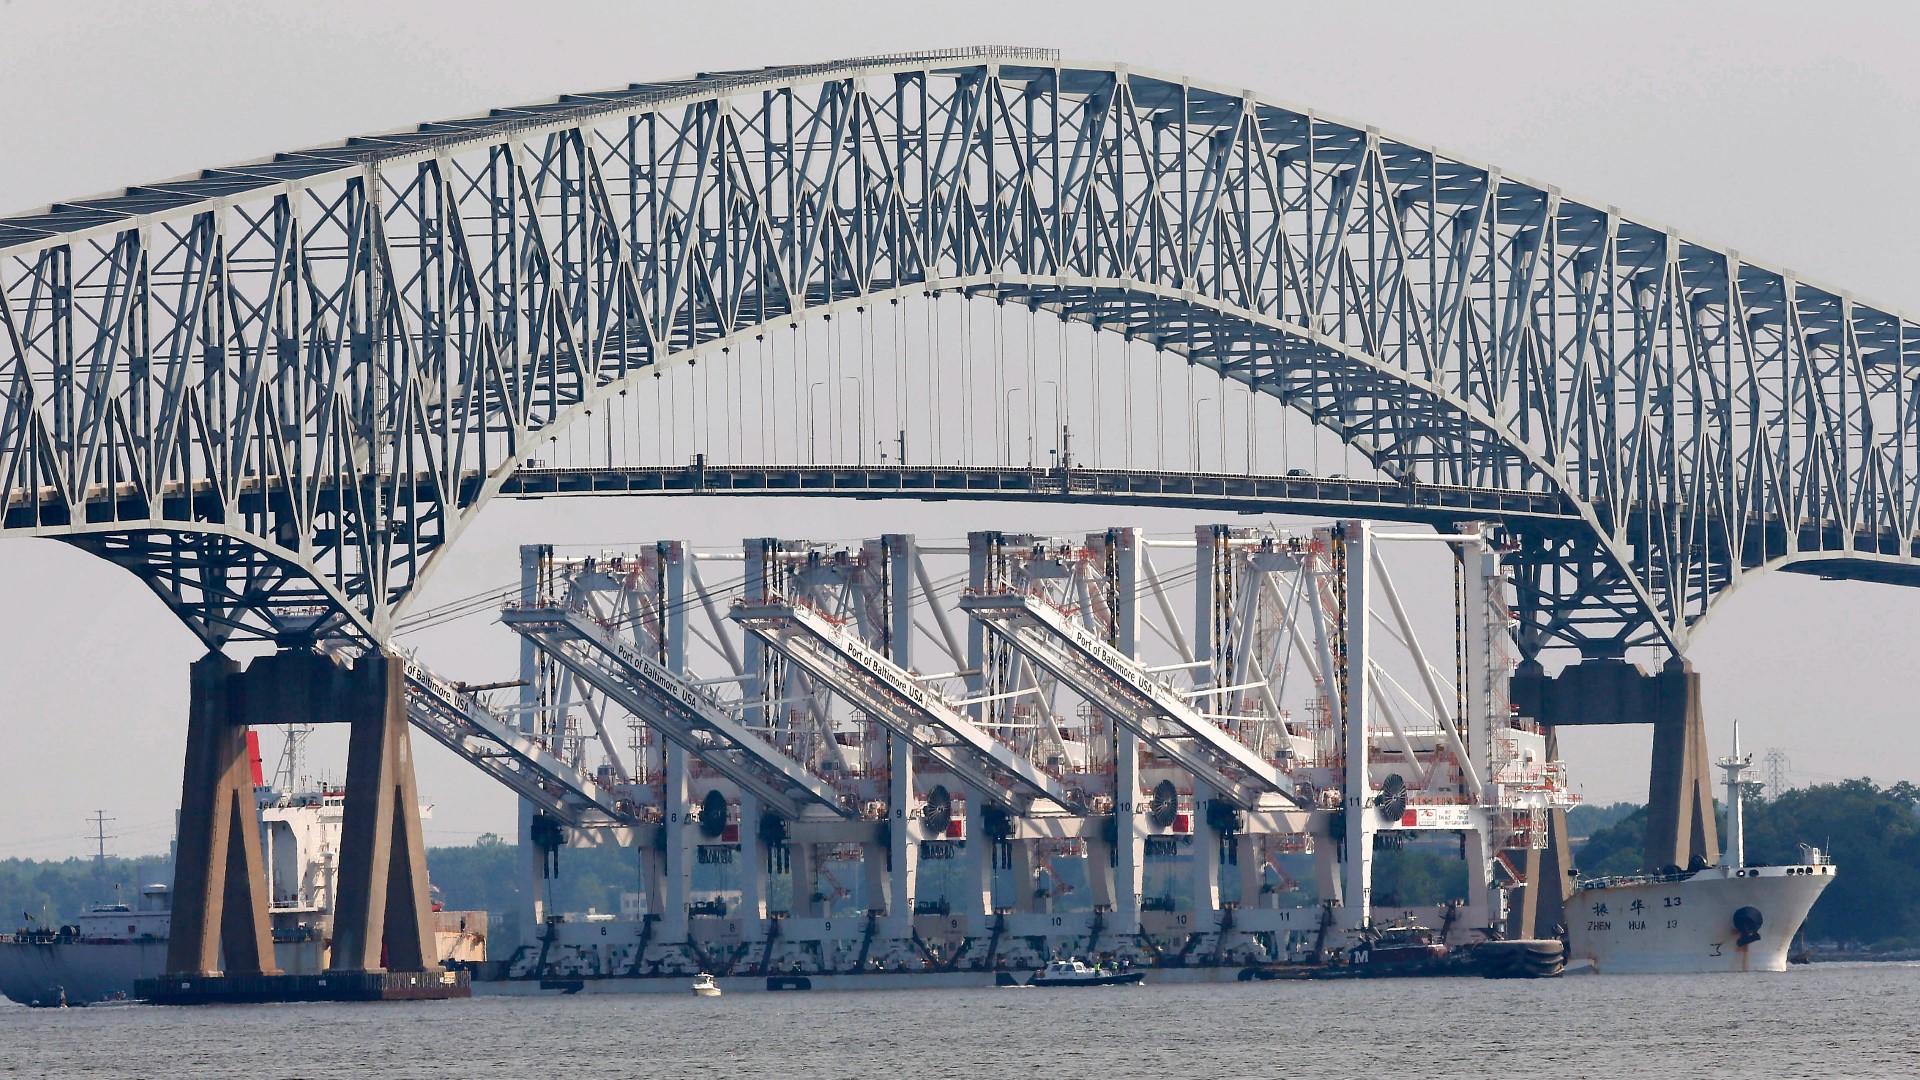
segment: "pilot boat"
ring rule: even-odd
[[[1051,961],[1030,979],[1029,985],[1037,987],[1100,986],[1132,985],[1141,983],[1144,978],[1144,971],[1110,971],[1100,967],[1087,965],[1077,958]]]

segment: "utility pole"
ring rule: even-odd
[[[105,842],[110,839],[116,839],[118,836],[106,834],[104,830],[106,825],[117,820],[105,818],[103,810],[97,810],[94,818],[88,820],[94,827],[97,845],[96,864],[97,869],[104,869],[106,855],[105,850]]]

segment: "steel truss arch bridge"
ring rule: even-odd
[[[382,643],[437,556],[495,494],[673,487],[673,474],[553,476],[525,467],[543,438],[641,380],[818,314],[934,292],[989,298],[1121,334],[1297,409],[1353,447],[1391,484],[1312,484],[1286,477],[1131,477],[1028,470],[1028,495],[1215,506],[1236,483],[1248,508],[1342,509],[1424,520],[1499,516],[1517,538],[1528,649],[1567,644],[1597,656],[1648,643],[1683,649],[1690,631],[1748,572],[1771,567],[1919,584],[1915,388],[1906,353],[1920,335],[1912,320],[1634,217],[1412,142],[1234,89],[1112,64],[1066,63],[1046,50],[987,47],[715,74],[591,93],[294,152],[0,219],[0,535],[58,537],[138,573],[209,643],[335,635]],[[813,487],[869,495],[940,496],[902,463],[826,474]],[[702,472],[690,489],[782,493],[739,472]],[[999,475],[982,461],[962,462],[946,494]]]

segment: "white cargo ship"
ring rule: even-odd
[[[1588,970],[1602,974],[1785,971],[1790,946],[1816,900],[1833,879],[1837,869],[1823,852],[1803,845],[1801,863],[1787,866],[1747,866],[1744,857],[1741,777],[1752,761],[1740,754],[1736,724],[1733,755],[1716,763],[1727,772],[1727,849],[1723,864],[1688,872],[1606,879],[1583,883],[1568,901],[1568,971]]]
[[[97,903],[66,924],[0,935],[0,995],[28,1005],[82,1005],[131,997],[136,981],[165,973],[171,913],[169,886],[156,884],[143,887],[137,904]],[[295,766],[290,759],[272,785],[262,783],[255,756],[256,795],[260,808],[262,849],[276,962],[282,971],[292,974],[320,972],[328,961],[344,799],[342,790],[321,785],[311,790],[288,793]],[[486,912],[436,912],[436,938],[440,959],[475,962],[485,959]]]

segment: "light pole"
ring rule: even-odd
[[[1192,442],[1192,467],[1196,473],[1201,471],[1201,449],[1202,445],[1199,427],[1200,409],[1201,403],[1211,401],[1211,395],[1195,398],[1190,427],[1190,434]]]
[[[1006,410],[1007,422],[1004,451],[1004,466],[1011,468],[1011,422],[1017,411],[1013,408],[1014,394],[1024,393],[1024,387],[1009,387]]]
[[[1060,428],[1060,405],[1058,387],[1056,380],[1045,380],[1041,384],[1048,389],[1052,408],[1054,432],[1058,432]],[[1030,455],[1031,460],[1034,450],[1034,444],[1037,440],[1037,432],[1031,429],[1029,433]],[[1057,462],[1060,448],[1056,440],[1056,446],[1052,449],[1051,454]]]
[[[822,380],[810,383],[807,403],[808,419],[808,448],[810,465],[817,464],[815,453],[815,411],[816,391],[825,384]]]

